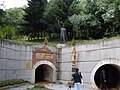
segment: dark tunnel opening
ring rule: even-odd
[[[43,64],[39,66],[38,66],[35,71],[35,83],[42,82],[51,82],[52,80],[53,74],[52,76],[53,72],[52,74],[53,70],[52,69],[49,65]]]
[[[105,88],[120,88],[120,66],[119,66],[112,64],[106,64],[102,66],[98,68],[98,69],[95,74],[94,78],[95,84],[96,84],[98,88],[100,88],[101,82],[101,77],[100,79],[101,71],[104,70],[105,72]]]

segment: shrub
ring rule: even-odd
[[[44,84],[35,84],[35,88],[44,88]]]
[[[19,84],[27,82],[28,81],[25,81],[21,79],[17,80],[9,80],[0,82],[0,87],[9,86],[7,85],[12,85]]]

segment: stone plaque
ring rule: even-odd
[[[36,53],[36,58],[39,59],[54,59],[53,56],[53,54],[43,53]]]

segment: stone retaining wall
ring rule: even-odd
[[[44,46],[40,45],[25,45],[15,44],[5,40],[0,40],[0,81],[4,81],[14,79],[22,79],[26,80],[31,81],[32,77],[32,51],[40,48]],[[49,47],[49,49],[50,49],[54,52],[56,52],[56,48],[52,47]]]
[[[94,80],[93,81],[95,73],[97,69],[101,66],[105,64],[116,64],[116,61],[119,68],[119,72],[120,70],[120,39],[113,39],[113,40],[98,42],[100,43],[88,44],[82,44],[74,47],[76,47],[76,55],[77,61],[76,59],[77,64],[77,68],[79,68],[82,73],[83,77],[84,84],[83,84],[84,86],[90,88],[94,88],[92,87],[96,88]],[[70,80],[72,77],[71,70],[72,72],[72,51],[73,47],[69,47],[67,48],[62,48],[61,57],[60,61],[59,59],[60,67],[60,73],[59,71],[60,75],[60,79],[63,81],[67,81],[66,82]]]
[[[83,80],[84,82],[83,86],[90,88],[96,88],[94,80],[94,76],[97,69],[103,65],[108,64],[114,64],[118,66],[119,70],[120,70],[120,39],[112,39],[114,40],[105,41],[89,44],[81,44],[77,46],[75,46],[76,48],[76,63],[77,61],[76,67],[79,68],[83,76]],[[37,49],[43,47],[42,45],[23,45],[15,44],[5,40],[0,40],[0,81],[3,81],[13,79],[22,79],[26,80],[31,81],[32,77],[32,51]],[[68,82],[71,80],[72,76],[72,51],[73,47],[61,47],[57,49],[56,47],[49,47],[49,49],[57,54],[57,63],[56,68],[57,72],[57,76],[56,78],[62,82]]]

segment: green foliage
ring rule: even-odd
[[[4,26],[6,27],[0,27],[0,38],[13,39],[14,39],[16,35],[16,31],[14,27],[8,26]]]
[[[76,42],[74,38],[73,37],[71,45],[72,44],[74,47],[76,43]]]
[[[60,33],[60,28],[64,23],[67,32],[67,36],[68,40],[70,40],[74,37],[76,39],[100,39],[105,37],[109,38],[111,37],[120,35],[120,1],[118,0],[50,0],[48,3],[47,0],[28,0],[28,7],[26,7],[23,11],[23,8],[14,8],[8,9],[4,11],[0,8],[0,38],[7,38],[12,39],[16,36],[23,35],[29,36],[29,38],[33,39],[37,38],[43,40],[47,36],[50,40],[55,39],[59,41]]]
[[[0,87],[2,87],[12,85],[19,84],[27,82],[28,81],[25,81],[21,79],[17,80],[13,80],[3,81],[0,82]]]
[[[84,36],[84,39],[91,39],[89,38],[97,39],[102,38],[107,36],[108,37],[116,36],[116,35],[120,34],[120,28],[119,30],[120,24],[120,18],[119,20],[120,16],[120,2],[117,0],[84,0],[80,2],[79,2],[75,5],[73,6],[80,5],[80,8],[79,8],[81,11],[70,17],[69,18],[70,21],[73,25],[73,29],[78,31],[79,29],[80,37],[83,38]]]
[[[5,17],[6,21],[5,19],[6,25],[8,25],[15,28],[16,30],[16,34],[19,35],[23,34],[23,30],[22,25],[24,23],[23,18],[23,16],[25,13],[23,9],[24,8],[9,8],[11,9],[7,9],[5,10],[6,14],[5,16],[6,18]]]
[[[4,12],[1,8],[0,11],[0,26],[3,26],[5,22],[4,23],[5,17],[5,10]]]
[[[44,84],[35,84],[35,88],[44,88]]]
[[[40,32],[42,32],[44,29],[45,24],[44,15],[43,17],[44,10],[46,6],[47,2],[47,0],[29,0],[28,3],[28,7],[23,10],[27,13],[24,15],[25,24],[24,22],[25,34],[28,35],[32,34],[33,37],[37,36],[39,40],[39,36]]]
[[[79,15],[83,9],[84,8],[82,4],[84,4],[83,0],[81,4],[81,1],[77,0],[74,0],[69,9],[69,16],[71,16],[77,14],[75,15]]]
[[[52,37],[57,37],[57,40],[60,36],[60,29],[63,25],[63,23],[66,29],[67,29],[67,33],[71,31],[72,27],[71,27],[72,25],[69,20],[68,18],[70,14],[70,7],[72,4],[74,0],[51,0],[47,5],[47,6],[44,13],[46,22],[47,22],[47,29],[49,33],[49,37],[51,38],[51,34],[54,33],[58,36],[53,35],[55,36]]]
[[[21,24],[23,23],[22,16],[23,18],[24,10],[23,12],[22,8],[10,8],[12,9],[7,9],[4,11],[0,10],[0,26],[1,24],[0,29],[0,38],[7,39],[12,39],[16,38],[16,36],[20,35],[20,33],[22,30]]]

